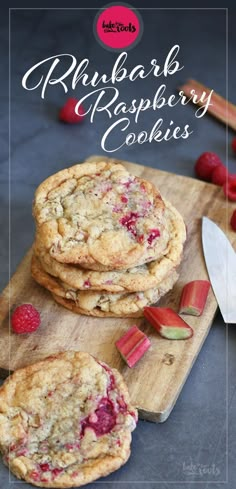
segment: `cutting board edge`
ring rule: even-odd
[[[199,347],[199,350],[193,358],[185,377],[182,384],[179,388],[174,399],[169,402],[168,406],[164,409],[158,412],[153,411],[149,411],[144,408],[139,408],[139,406],[135,406],[138,410],[140,418],[148,421],[162,423],[166,421],[169,417],[186,383],[194,365],[210,332],[215,317],[218,310],[218,306],[216,301],[216,306],[214,314],[212,320],[209,324],[204,337],[203,337]]]

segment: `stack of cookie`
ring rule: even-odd
[[[77,313],[95,316],[140,317],[145,306],[155,303],[172,288],[178,277],[176,269],[181,260],[186,233],[182,217],[170,203],[163,200],[158,190],[149,182],[131,174],[120,164],[107,159],[103,161],[92,160],[61,171],[45,180],[38,188],[35,195],[34,212],[36,223],[36,233],[32,263],[32,275],[37,282],[50,291],[57,302]]]

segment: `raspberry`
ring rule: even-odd
[[[227,168],[223,165],[220,165],[215,168],[214,169],[211,175],[211,181],[213,184],[221,186],[225,184],[226,181],[228,176],[228,172]]]
[[[11,319],[12,328],[15,333],[21,334],[26,333],[30,333],[34,331],[39,327],[40,323],[40,315],[38,311],[30,304],[24,304],[17,307],[13,313]]]
[[[53,470],[52,468],[52,473],[54,477],[56,477],[64,470],[61,468],[54,468]]]
[[[152,229],[151,228],[150,233],[147,240],[150,245],[152,244],[153,240],[157,238],[158,237],[160,237],[160,233],[159,229]]]
[[[91,427],[95,432],[97,436],[101,436],[110,432],[114,427],[116,423],[116,415],[113,404],[111,400],[107,398],[102,398],[97,409],[96,409],[95,413],[94,422],[90,416],[84,419],[82,423],[82,434],[84,434],[86,427]]]
[[[211,152],[204,152],[198,159],[195,164],[195,172],[198,177],[204,180],[209,181],[211,180],[211,176],[213,172],[214,169],[218,166],[223,164],[220,158],[215,153]]]
[[[78,112],[79,112],[79,116],[75,111],[76,103],[80,102],[76,99],[74,98],[69,98],[66,102],[64,106],[60,109],[59,115],[59,119],[64,122],[69,123],[81,123],[85,115],[85,111],[83,107],[83,106],[80,105]]]
[[[137,231],[135,226],[137,218],[140,217],[138,213],[134,212],[130,212],[130,213],[126,215],[122,218],[120,219],[120,223],[127,228],[128,231],[135,236],[137,235]]]
[[[48,463],[44,463],[40,464],[40,469],[44,472],[51,470],[50,469],[50,467]]]
[[[85,288],[90,288],[91,286],[90,280],[88,279],[84,281],[83,286]]]
[[[224,192],[226,197],[230,200],[232,201],[236,201],[236,176],[232,176],[226,181],[223,187]]]
[[[236,231],[236,210],[235,210],[232,215],[231,218],[230,223],[233,230]]]
[[[233,151],[236,153],[236,136],[234,139],[233,137],[232,143],[231,143]]]
[[[143,243],[144,239],[144,234],[140,234],[142,235],[139,235],[137,240],[139,243]]]
[[[30,477],[34,480],[32,481],[39,482],[40,480],[40,473],[36,470],[32,471],[31,471],[29,475],[30,475]]]

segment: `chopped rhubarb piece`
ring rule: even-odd
[[[180,314],[187,314],[197,316],[201,315],[204,309],[206,302],[210,286],[210,282],[206,280],[196,280],[186,284],[183,289],[180,302],[179,311]]]
[[[127,203],[128,202],[128,198],[124,195],[121,195],[121,200],[123,203]]]
[[[193,335],[193,331],[191,327],[176,313],[170,308],[146,307],[144,309],[144,316],[158,332],[162,337],[173,340],[185,339],[189,338]]]
[[[150,342],[146,335],[134,325],[118,340],[117,340],[115,344],[122,357],[129,367],[132,368],[140,359],[149,348],[150,346]]]

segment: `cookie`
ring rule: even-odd
[[[67,299],[62,296],[52,294],[55,301],[64,307],[77,314],[79,314],[96,317],[112,317],[135,318],[139,318],[143,317],[143,307],[150,305],[159,301],[159,299],[172,289],[179,276],[176,272],[172,273],[165,282],[164,280],[162,284],[156,291],[154,296],[154,290],[153,292],[151,300],[148,300],[144,293],[138,293],[136,303],[133,303],[131,297],[127,297],[123,300],[117,298],[116,302],[98,303],[92,310],[84,309],[78,305],[78,303],[73,300]],[[135,293],[131,295],[135,298]]]
[[[142,311],[144,307],[156,302],[166,293],[171,289],[178,278],[178,273],[174,270],[156,287],[142,292],[128,293],[109,293],[105,291],[79,290],[73,289],[65,283],[46,273],[42,268],[37,258],[33,254],[31,268],[33,278],[41,285],[51,292],[55,295],[64,299],[69,299],[69,302],[63,300],[59,303],[66,304],[74,304],[75,307],[68,307],[76,312],[83,314],[95,316],[137,317],[142,316]]]
[[[165,222],[165,205],[160,194],[151,183],[130,174],[121,164],[100,161],[98,162],[86,162],[61,171],[51,176],[42,183],[36,191],[33,210],[37,226],[37,231],[42,241],[44,247],[56,261],[63,263],[78,264],[85,268],[101,271],[123,269],[129,268],[137,264],[142,264],[159,258],[166,250],[169,237]]]
[[[131,433],[135,428],[137,420],[137,412],[130,402],[127,388],[119,372],[98,361],[87,353],[70,351],[54,355],[34,364],[18,370],[8,378],[0,389],[0,446],[4,462],[17,477],[37,486],[45,487],[64,488],[84,485],[116,470],[126,462],[130,454]]]
[[[167,226],[170,237],[166,254],[159,259],[143,265],[120,271],[116,270],[105,272],[90,271],[77,266],[59,263],[47,253],[41,245],[39,235],[34,246],[34,252],[39,260],[42,267],[47,273],[61,280],[74,289],[87,290],[105,290],[109,292],[122,292],[143,291],[157,286],[167,275],[172,270],[179,265],[182,257],[183,247],[186,237],[186,231],[184,221],[179,213],[169,202],[165,201]]]

